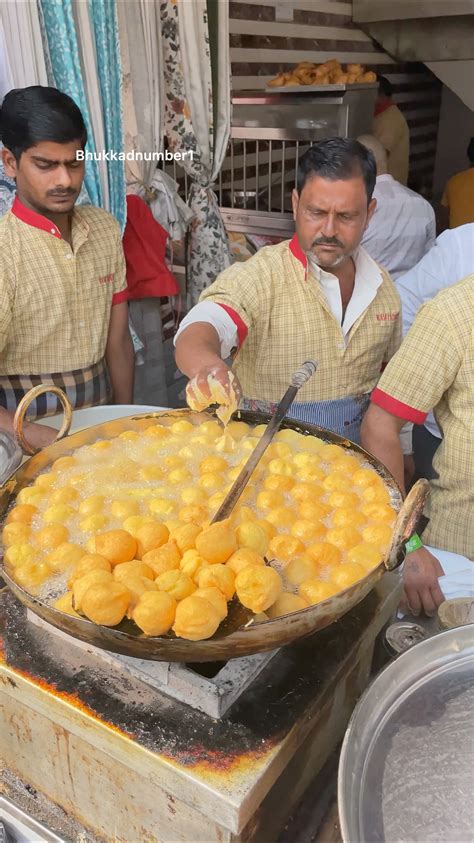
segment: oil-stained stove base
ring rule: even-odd
[[[114,667],[128,676],[143,682],[147,685],[214,718],[221,718],[245,691],[279,650],[267,652],[233,660],[223,664],[214,676],[206,676],[197,671],[197,665],[188,666],[178,663],[161,662],[139,659],[106,651],[81,641],[55,628],[28,610],[28,620],[40,627],[52,636],[61,638],[67,645],[68,649],[73,648],[93,656],[97,659],[97,663]],[[204,666],[204,669],[214,667],[211,663]]]

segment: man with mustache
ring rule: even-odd
[[[295,191],[292,196],[296,233],[292,239],[263,249],[245,263],[237,263],[224,271],[202,295],[200,301],[182,322],[176,338],[176,358],[178,366],[191,380],[191,387],[210,397],[207,376],[212,375],[229,391],[229,369],[224,360],[236,352],[232,366],[244,398],[243,407],[271,410],[284,393],[293,371],[307,358],[318,360],[318,372],[302,389],[287,415],[321,425],[358,442],[361,421],[381,371],[400,345],[401,331],[400,299],[388,274],[372,260],[359,244],[377,203],[372,199],[377,167],[372,153],[354,139],[334,138],[316,143],[301,157]]]
[[[81,112],[70,97],[54,88],[34,86],[10,91],[5,97],[0,112],[0,137],[4,146],[2,153],[5,173],[16,181],[16,196],[13,206],[0,221],[0,423],[8,428],[18,402],[31,387],[40,383],[57,385],[64,390],[75,408],[108,403],[129,403],[132,399],[134,356],[129,330],[125,266],[119,224],[108,212],[92,206],[74,207],[84,179],[84,162],[77,159],[77,153],[85,148],[87,133]],[[44,394],[31,406],[33,417],[47,416],[59,410],[55,397]],[[28,432],[37,447],[47,444],[55,436],[51,429],[33,425]]]

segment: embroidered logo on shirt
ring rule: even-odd
[[[394,321],[398,318],[399,312],[390,312],[388,313],[380,313],[376,314],[376,320],[380,322],[390,322]]]
[[[114,279],[114,273],[112,273],[99,277],[99,279],[98,280],[100,284],[105,284],[112,283]]]

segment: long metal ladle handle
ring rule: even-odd
[[[278,430],[285,416],[288,409],[300,388],[313,376],[317,368],[317,363],[311,359],[304,362],[300,368],[294,372],[290,381],[290,385],[277,407],[261,438],[245,464],[218,510],[214,516],[211,523],[221,521],[228,517],[234,508],[258,463],[271,442],[274,435]]]

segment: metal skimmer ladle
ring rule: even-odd
[[[279,428],[289,407],[294,400],[298,391],[314,374],[318,365],[312,359],[304,362],[300,368],[294,372],[291,378],[290,385],[277,407],[261,438],[233,484],[230,490],[210,523],[222,521],[230,515],[260,460]]]

